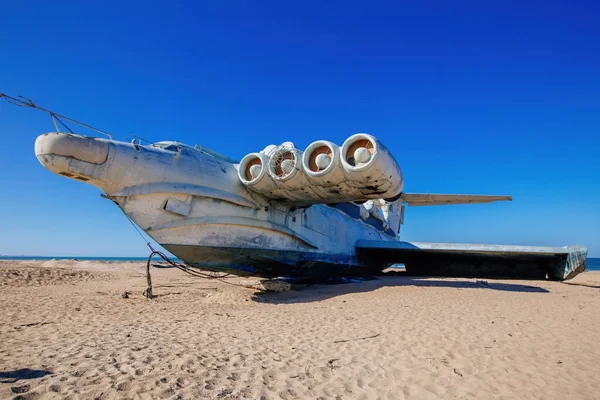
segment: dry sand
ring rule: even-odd
[[[42,399],[77,398],[86,399],[141,398],[202,399],[206,398],[293,399],[483,398],[600,399],[600,273],[584,273],[571,282],[489,281],[488,286],[471,279],[416,279],[405,277],[385,277],[380,280],[341,285],[315,285],[284,293],[263,293],[214,281],[201,280],[172,269],[153,269],[155,300],[147,300],[141,295],[145,287],[144,263],[107,263],[64,261],[36,262],[0,261],[0,398]],[[121,298],[124,291],[132,292],[129,298]]]

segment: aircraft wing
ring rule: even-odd
[[[523,279],[542,279],[563,280],[570,279],[585,270],[585,263],[587,256],[587,248],[582,246],[547,247],[499,245],[465,244],[365,240],[361,240],[356,243],[357,256],[361,259],[373,263],[404,263],[408,275],[458,277],[473,277]]]
[[[417,193],[403,193],[401,196],[403,203],[412,206],[450,205],[451,204],[466,204],[489,203],[496,201],[512,201],[512,196],[484,195],[456,194],[439,194]]]

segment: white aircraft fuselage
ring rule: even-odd
[[[376,274],[394,262],[406,263],[407,271],[423,275],[569,279],[584,269],[587,249],[579,246],[558,248],[548,247],[488,246],[401,242],[398,235],[404,214],[403,204],[421,205],[487,203],[498,200],[510,200],[510,196],[404,194],[402,174],[395,160],[378,140],[367,134],[352,135],[341,148],[330,142],[318,141],[310,145],[304,153],[294,148],[291,143],[268,147],[260,153],[249,153],[240,163],[212,151],[175,142],[161,142],[148,145],[55,132],[39,135],[34,146],[37,158],[47,169],[58,174],[96,186],[145,232],[166,249],[190,266],[242,275],[305,277]]]
[[[380,263],[372,265],[356,258],[355,243],[360,240],[398,241],[397,232],[383,231],[381,223],[353,218],[334,206],[315,204],[308,207],[297,207],[272,201],[250,190],[240,182],[236,164],[231,160],[208,151],[173,142],[164,142],[147,146],[99,138],[94,138],[62,133],[49,133],[38,137],[35,146],[37,158],[48,169],[58,174],[96,186],[145,232],[170,252],[187,263],[205,269],[263,276],[299,276],[348,274],[369,272],[375,273],[386,267]],[[358,204],[345,203],[346,207],[358,211]]]

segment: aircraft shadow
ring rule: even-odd
[[[393,276],[391,277],[381,277],[377,279],[343,284],[320,284],[294,285],[294,290],[287,292],[257,292],[252,299],[257,302],[277,304],[314,302],[347,294],[373,291],[385,287],[429,287],[458,288],[476,290],[494,290],[521,293],[550,293],[546,289],[536,286],[514,283],[506,283],[489,280],[451,280],[431,278],[423,278],[404,276]]]
[[[9,371],[0,371],[0,383],[13,383],[19,380],[35,379],[44,377],[44,376],[53,374],[53,372],[46,370],[38,370],[26,368],[22,369]]]

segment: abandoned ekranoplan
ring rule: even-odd
[[[581,246],[559,247],[541,247],[403,242],[399,237],[405,206],[486,203],[512,199],[508,196],[411,194],[404,192],[404,179],[398,163],[380,141],[368,134],[361,133],[350,136],[341,146],[322,140],[312,143],[303,152],[288,142],[249,154],[239,162],[199,146],[192,147],[178,142],[161,142],[143,145],[135,141],[127,142],[60,132],[56,131],[38,136],[34,150],[39,161],[52,172],[96,186],[132,220],[155,240],[189,266],[244,275],[304,277],[378,273],[393,263],[404,263],[409,274],[426,275],[493,277],[564,280],[571,278],[585,269],[587,249]],[[41,109],[30,101],[0,95],[20,105]],[[59,115],[43,109],[57,119]]]

